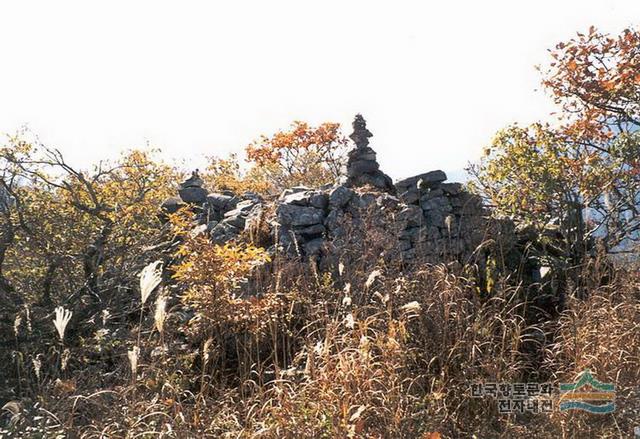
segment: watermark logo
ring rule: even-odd
[[[533,382],[525,383],[508,383],[504,382],[498,383],[486,382],[488,383],[474,383],[470,385],[471,395],[474,398],[490,397],[497,400],[498,406],[498,411],[500,414],[523,413],[527,412],[532,413],[549,413],[553,411],[553,401],[552,397],[553,387],[551,383],[537,383]]]
[[[615,385],[612,383],[603,383],[594,378],[588,369],[580,374],[576,382],[572,383],[561,383],[559,387],[560,395],[560,411],[575,410],[583,410],[591,413],[602,414],[612,413],[615,409]]]

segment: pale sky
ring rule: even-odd
[[[635,0],[499,1],[263,1],[24,1],[3,1],[0,5],[0,132],[13,132],[26,123],[46,144],[60,148],[75,165],[84,166],[101,158],[115,158],[121,150],[148,144],[161,148],[166,159],[185,160],[187,167],[201,166],[206,155],[223,156],[232,151],[240,152],[251,140],[287,127],[293,120],[342,122],[345,134],[350,134],[353,115],[360,111],[368,121],[382,169],[395,179],[438,168],[447,171],[461,170],[470,160],[476,160],[495,131],[514,121],[525,123],[547,118],[554,106],[539,87],[540,77],[534,66],[548,61],[547,49],[592,25],[614,33],[640,21],[640,2]]]

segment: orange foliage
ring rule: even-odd
[[[311,127],[306,122],[295,121],[289,131],[279,131],[271,137],[263,136],[257,141],[246,147],[247,160],[263,170],[276,191],[280,191],[285,188],[297,185],[317,186],[335,181],[340,174],[341,168],[344,162],[348,140],[341,134],[339,123],[324,123],[317,127]]]
[[[189,231],[191,227],[190,214],[187,209],[183,209],[170,217],[170,221],[176,234],[182,237],[183,241],[176,254],[180,261],[174,268],[174,277],[186,288],[182,300],[194,309],[210,324],[234,324],[241,327],[255,327],[268,323],[268,314],[278,308],[279,299],[274,295],[266,295],[260,298],[254,297],[244,298],[240,297],[240,286],[249,279],[254,270],[271,259],[264,249],[248,244],[230,242],[224,245],[212,244],[205,235],[192,235]]]
[[[614,135],[629,125],[638,125],[640,121],[640,103],[637,98],[640,88],[640,32],[633,29],[627,29],[615,37],[599,32],[592,26],[586,34],[578,33],[577,38],[558,44],[551,54],[553,59],[543,84],[551,90],[557,103],[561,105],[567,122],[566,133],[588,144],[608,143]]]

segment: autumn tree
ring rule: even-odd
[[[68,163],[60,152],[22,136],[10,137],[0,151],[0,161],[4,174],[1,183],[11,197],[12,205],[4,211],[3,235],[13,239],[5,239],[0,267],[6,283],[26,301],[39,301],[44,304],[63,301],[70,304],[98,302],[104,301],[109,293],[126,284],[128,278],[135,276],[143,249],[158,232],[158,220],[155,213],[160,201],[169,195],[176,174],[173,168],[153,160],[148,152],[130,151],[115,163],[101,162],[90,170],[79,170]]]
[[[272,186],[272,191],[279,192],[288,187],[299,185],[318,186],[335,181],[338,177],[345,160],[348,142],[345,136],[341,133],[339,123],[324,123],[317,127],[313,127],[304,122],[295,121],[289,130],[280,131],[269,137],[263,136],[258,140],[247,146],[246,151],[248,161],[258,167]]]
[[[268,176],[263,167],[252,166],[247,169],[243,168],[237,154],[230,154],[227,158],[209,157],[207,166],[202,176],[207,187],[214,191],[230,191],[237,194],[241,194],[248,191],[263,194],[269,193],[273,189],[272,184],[268,179]]]
[[[554,220],[571,243],[568,252],[581,254],[585,243],[595,236],[605,237],[610,249],[638,240],[640,228],[640,117],[640,32],[629,28],[616,37],[598,32],[593,26],[587,33],[557,45],[551,53],[552,60],[543,71],[543,83],[561,109],[555,124],[536,123],[528,127],[510,126],[497,134],[480,163],[471,168],[475,183],[498,210],[541,227]]]

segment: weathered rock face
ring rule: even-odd
[[[199,230],[209,232],[212,242],[220,244],[233,240],[244,239],[257,221],[263,220],[270,228],[270,252],[279,252],[295,257],[323,257],[353,241],[363,230],[374,229],[395,244],[395,251],[388,253],[408,261],[419,257],[433,259],[466,259],[486,237],[487,224],[486,213],[479,197],[470,193],[459,183],[446,183],[446,174],[439,170],[427,172],[400,181],[393,185],[390,178],[379,169],[375,151],[368,146],[371,135],[362,116],[357,115],[353,124],[354,131],[351,137],[357,146],[350,154],[343,182],[330,187],[316,188],[296,187],[285,190],[276,200],[266,201],[252,192],[239,195],[228,192],[208,194],[196,172],[179,187],[180,198],[168,199],[162,206],[163,212],[170,213],[185,205],[192,205],[200,226]]]
[[[239,197],[228,194],[211,194],[207,199],[207,203],[205,206],[206,217],[200,219],[201,223],[206,223],[213,243],[222,244],[234,239],[238,238],[241,233],[250,226],[252,218],[259,214],[262,208],[262,199],[251,193],[246,193]]]

